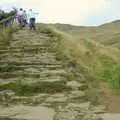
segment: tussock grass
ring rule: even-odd
[[[9,44],[9,43],[12,38],[12,34],[18,30],[18,26],[17,25],[13,25],[12,27],[4,29],[0,29],[0,42],[7,44]]]

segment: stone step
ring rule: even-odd
[[[27,40],[28,41],[33,40],[33,37],[35,41],[37,39],[41,41],[42,40],[47,40],[51,38],[46,35],[45,34],[41,36],[39,34],[39,36],[35,34],[31,35],[33,34],[24,34],[24,36],[20,34],[19,35],[15,35],[13,36],[13,40],[18,40],[16,41],[22,40],[20,41]],[[21,37],[23,38],[25,39],[21,39]]]
[[[57,62],[31,62],[27,61],[21,62],[20,61],[18,62],[12,61],[14,62],[10,61],[11,62],[7,61],[0,61],[0,65],[14,65],[18,66],[23,65],[52,65],[56,66],[57,65],[61,65],[61,63],[59,62],[55,63]]]
[[[41,65],[37,66],[39,65],[19,65],[11,64],[10,66],[7,64],[2,64],[1,66],[0,64],[1,69],[3,67],[14,67],[19,70],[20,69],[24,70],[22,69],[29,69],[27,68],[33,69],[46,70],[53,70],[62,69],[62,65],[46,65],[48,64]]]
[[[9,74],[13,73],[11,74],[16,73],[22,73],[26,74],[30,73],[35,74],[63,74],[64,73],[65,74],[66,73],[64,69],[51,70],[45,69],[42,70],[38,68],[31,68],[21,69],[16,68],[18,67],[13,68],[15,67],[11,68],[13,67],[8,68],[10,67],[7,68],[2,68],[2,66],[0,71],[1,73],[0,74],[10,73]],[[1,70],[3,69],[3,71]]]
[[[17,46],[31,45],[41,44],[42,45],[43,44],[44,45],[46,41],[46,44],[49,40],[49,38],[44,39],[38,38],[39,37],[33,38],[34,37],[28,38],[27,37],[25,38],[19,39],[15,41],[15,40],[10,42],[10,46],[15,46],[19,47]]]
[[[63,74],[64,73],[65,74],[66,73],[64,69],[50,70],[46,70],[48,69],[44,70],[46,69],[40,71],[39,69],[32,68],[29,68],[25,69],[21,72],[27,73],[31,72],[31,73],[35,74],[34,73],[47,74]]]
[[[46,50],[47,52],[48,47],[44,46],[40,47],[34,47],[36,46],[32,47],[16,47],[4,48],[0,48],[0,53],[9,52],[13,52],[16,51],[14,52],[19,51],[21,52],[21,51],[34,50]]]
[[[74,80],[75,81],[69,81],[67,82],[67,86],[69,86],[74,90],[86,90],[88,87],[88,85],[78,82]]]
[[[1,58],[4,60],[5,58],[8,59],[10,58],[11,59],[17,58],[22,59],[27,59],[28,58],[37,59],[35,60],[40,59],[47,59],[45,60],[50,59],[48,60],[52,59],[50,60],[56,60],[56,58],[55,54],[50,53],[52,54],[49,53],[48,55],[48,52],[41,53],[44,51],[37,51],[39,52],[33,51],[31,52],[13,52],[9,53],[11,52],[7,53],[9,52],[1,54],[0,57]]]
[[[53,120],[53,119],[55,112],[52,108],[48,108],[43,106],[29,106],[17,105],[19,106],[15,106],[5,107],[7,108],[1,107],[0,110],[0,120],[7,120],[7,118],[12,120],[16,119],[14,120]]]
[[[20,38],[23,37],[23,34],[24,34],[24,38],[29,38],[30,40],[31,37],[35,37],[36,35],[36,33],[32,33],[28,34],[27,32],[26,34],[24,33],[26,32],[22,33],[14,34],[13,37],[14,37],[13,41],[14,39],[21,40]],[[41,33],[39,33],[39,37],[37,34],[37,38],[45,40],[43,39],[49,39],[50,38],[47,34]]]
[[[23,42],[23,41],[27,40],[28,42],[32,40],[32,37],[34,40],[33,35],[31,38],[25,37],[24,38],[22,41],[19,37],[17,37],[15,36],[11,41],[12,43],[16,43],[20,41]],[[35,38],[37,41],[36,43],[42,43],[40,44],[44,43],[44,42],[49,40],[51,38],[47,37],[43,37],[42,36]],[[24,40],[24,39],[25,39],[26,40]],[[34,41],[33,40],[33,42],[34,42]],[[1,42],[1,44],[2,44],[2,43]]]
[[[120,113],[107,113],[99,115],[101,116],[102,120],[120,120]]]
[[[58,81],[65,80],[65,78],[60,76],[51,76],[49,77],[44,77],[38,78],[34,78],[28,77],[30,78],[26,77],[22,78],[23,77],[8,78],[5,79],[6,78],[1,79],[3,78],[0,78],[0,85],[3,85],[16,82],[21,81],[25,84],[30,84],[40,82],[54,82]]]
[[[87,111],[88,110],[90,106],[90,102],[84,102],[79,104],[77,103],[68,103],[68,106],[67,104],[66,108],[70,109],[73,108],[71,109],[76,108],[77,108],[81,110],[86,110]]]
[[[43,53],[39,51],[40,52],[22,52],[8,53],[10,52],[2,54],[1,53],[0,58],[13,57],[20,57],[18,58],[23,57],[25,58],[26,57],[34,57],[47,58],[56,59],[55,53],[50,52],[52,53],[48,52],[50,53],[47,52]]]
[[[40,73],[34,73],[30,72],[26,73],[20,72],[15,71],[17,72],[13,72],[9,73],[11,72],[6,72],[0,73],[0,78],[9,78],[22,77],[27,77],[36,78],[45,77],[56,76],[60,75],[58,76],[63,76],[66,74],[64,73],[42,73],[44,74]]]
[[[8,46],[6,46],[0,43],[0,50],[7,50],[8,48]]]
[[[3,50],[16,50],[19,49],[17,50],[22,49],[27,49],[38,48],[42,49],[46,48],[46,50],[48,46],[49,47],[48,45],[38,44],[33,44],[35,45],[30,45],[16,46],[2,46],[4,45],[0,46],[0,51]]]
[[[85,96],[85,92],[83,91],[78,90],[80,91],[75,90],[77,91],[71,91],[71,93],[67,96],[71,99],[76,98],[84,98]]]
[[[40,58],[30,57],[23,58],[25,57],[20,58],[16,57],[17,58],[13,57],[15,58],[10,57],[12,58],[4,58],[4,61],[2,60],[0,60],[0,64],[1,62],[4,63],[4,62],[10,64],[9,63],[11,62],[16,63],[17,60],[17,63],[24,64],[25,63],[26,65],[27,61],[29,63],[38,63],[38,65],[41,64],[47,64],[45,63],[50,64],[51,64],[51,65],[56,63],[57,65],[58,63],[59,62],[54,59],[51,59],[47,58],[49,59],[43,58],[38,57]]]
[[[39,48],[28,48],[20,49],[16,49],[4,50],[0,50],[0,54],[7,53],[13,53],[16,52],[14,53],[19,52],[39,52],[37,51],[41,52],[45,52],[46,51],[47,53],[47,48],[43,47]]]
[[[27,47],[25,48],[30,47],[28,48],[33,47],[37,46],[36,47],[38,48],[39,47],[48,47],[48,44],[43,43],[46,41],[40,42],[38,42],[34,43],[32,42],[28,43],[24,43],[27,41],[23,41],[23,43],[19,42],[21,41],[15,41],[17,42],[10,43],[9,47],[7,48],[13,48],[14,50],[14,47],[19,48],[25,47],[23,48]]]
[[[21,66],[9,65],[11,66],[7,65],[2,66],[4,65],[0,66],[0,71],[1,73],[5,72],[9,72],[9,73],[14,71],[17,72],[17,71],[27,73],[27,72],[36,73],[44,73],[42,74],[47,73],[64,73],[65,71],[64,69],[63,71],[62,66],[60,69],[60,67],[57,69],[49,69],[48,67],[48,69],[42,66],[32,66],[34,67],[26,66]],[[57,68],[56,66],[55,68]]]

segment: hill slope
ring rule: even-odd
[[[65,32],[69,33],[77,38],[86,39],[84,38],[89,38],[98,42],[103,43],[101,44],[112,46],[120,49],[120,21],[118,20],[119,21],[114,21],[110,23],[105,24],[100,26],[94,27],[75,26],[63,24],[55,24],[54,26],[58,29]]]
[[[69,25],[65,26],[64,25],[59,28],[55,29],[52,27],[45,27],[44,25],[40,25],[37,31],[33,32],[25,29],[14,34],[13,38],[8,45],[3,47],[2,41],[0,48],[0,65],[1,63],[0,72],[0,105],[2,110],[0,112],[0,119],[13,119],[20,120],[39,119],[43,118],[45,120],[80,120],[78,119],[87,120],[100,120],[100,115],[101,113],[104,120],[104,117],[102,113],[106,112],[108,104],[104,106],[100,105],[103,102],[101,98],[103,98],[104,94],[103,92],[90,91],[90,88],[98,87],[100,82],[103,81],[108,82],[110,86],[116,90],[115,92],[119,94],[120,86],[120,76],[119,72],[120,68],[119,63],[120,63],[119,50],[120,49],[102,44],[92,39],[99,28],[93,27],[88,28],[84,27],[74,27]],[[103,26],[98,30],[103,29]],[[119,104],[117,108],[120,108]],[[46,115],[47,112],[48,118]],[[66,27],[65,29],[62,27]],[[71,27],[71,29],[68,28]]]
[[[119,22],[114,22],[107,24],[97,27],[78,27],[74,26],[73,29],[71,25],[67,25],[67,27],[63,25],[62,26],[59,24],[55,25],[57,29],[58,29],[64,32],[63,36],[66,36],[59,45],[58,48],[61,46],[60,50],[82,69],[88,72],[81,73],[87,78],[85,79],[91,83],[88,84],[93,84],[89,86],[94,90],[92,91],[93,97],[97,87],[100,87],[101,89],[100,91],[104,93],[105,97],[104,102],[108,105],[108,109],[113,112],[119,112],[120,106],[114,107],[116,103],[120,100],[120,96],[115,96],[115,93],[120,94],[120,58],[119,41],[117,41],[117,46],[112,46],[115,44],[112,44],[112,40],[114,41],[113,33],[114,34],[116,34],[116,31],[119,32],[119,27],[117,27]],[[108,99],[111,101],[106,101],[106,99]],[[113,29],[109,29],[113,27],[115,28]],[[112,92],[107,92],[107,91],[111,91]],[[116,24],[116,28],[114,27]],[[100,86],[101,84],[102,82],[102,86]],[[110,85],[109,86],[109,87],[106,86]],[[91,95],[91,93],[88,94]],[[71,29],[68,28],[70,27]],[[66,28],[68,29],[63,29]]]

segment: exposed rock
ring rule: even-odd
[[[58,96],[60,95],[56,96],[51,96],[46,99],[45,102],[53,102],[51,103],[56,102],[67,102],[67,97],[65,96],[60,96],[62,95]]]
[[[106,107],[102,105],[98,105],[100,106],[91,106],[90,110],[93,112],[97,114],[106,113],[107,111],[106,112]]]
[[[70,91],[72,92],[68,95],[70,99],[77,98],[81,98],[85,97],[85,92],[81,91],[76,91],[78,90],[74,91]]]
[[[2,107],[4,108],[0,108],[1,109],[0,112],[0,118],[4,117],[5,118],[13,118],[18,119],[33,120],[52,120],[52,119],[54,115],[55,114],[53,109],[41,106],[34,106],[36,107],[30,106],[13,106],[6,108]]]
[[[54,120],[103,120],[100,118],[102,117],[98,115],[91,112],[92,111],[86,110],[85,110],[73,108],[69,109],[71,108],[68,108],[58,111],[54,118]]]
[[[101,116],[102,120],[120,120],[120,114],[118,113],[107,113],[99,115]]]
[[[84,103],[77,104],[75,103],[69,103],[66,107],[66,108],[71,109],[86,110],[88,110],[90,106],[90,102],[86,102]]]
[[[55,115],[54,120],[75,120],[75,119],[77,112],[75,111],[70,111],[66,110],[64,111],[60,111]]]
[[[66,82],[68,83],[66,84],[74,89],[78,89],[79,86],[80,88],[83,84],[78,83],[80,82],[73,81],[69,81],[71,82]]]
[[[76,81],[70,81],[66,83],[68,84],[67,85],[71,87],[75,90],[84,90],[88,88],[88,86],[86,84],[80,83]]]

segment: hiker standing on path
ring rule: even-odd
[[[24,13],[24,22],[26,26],[27,23],[27,14],[25,10],[23,11]]]
[[[35,30],[36,28],[35,23],[36,19],[36,15],[38,15],[38,13],[33,12],[31,8],[28,13],[29,23],[29,29],[32,30],[32,29]]]
[[[18,23],[20,24],[20,27],[24,27],[24,23],[25,25],[24,20],[25,16],[23,15],[25,15],[23,9],[21,7],[17,14]]]

